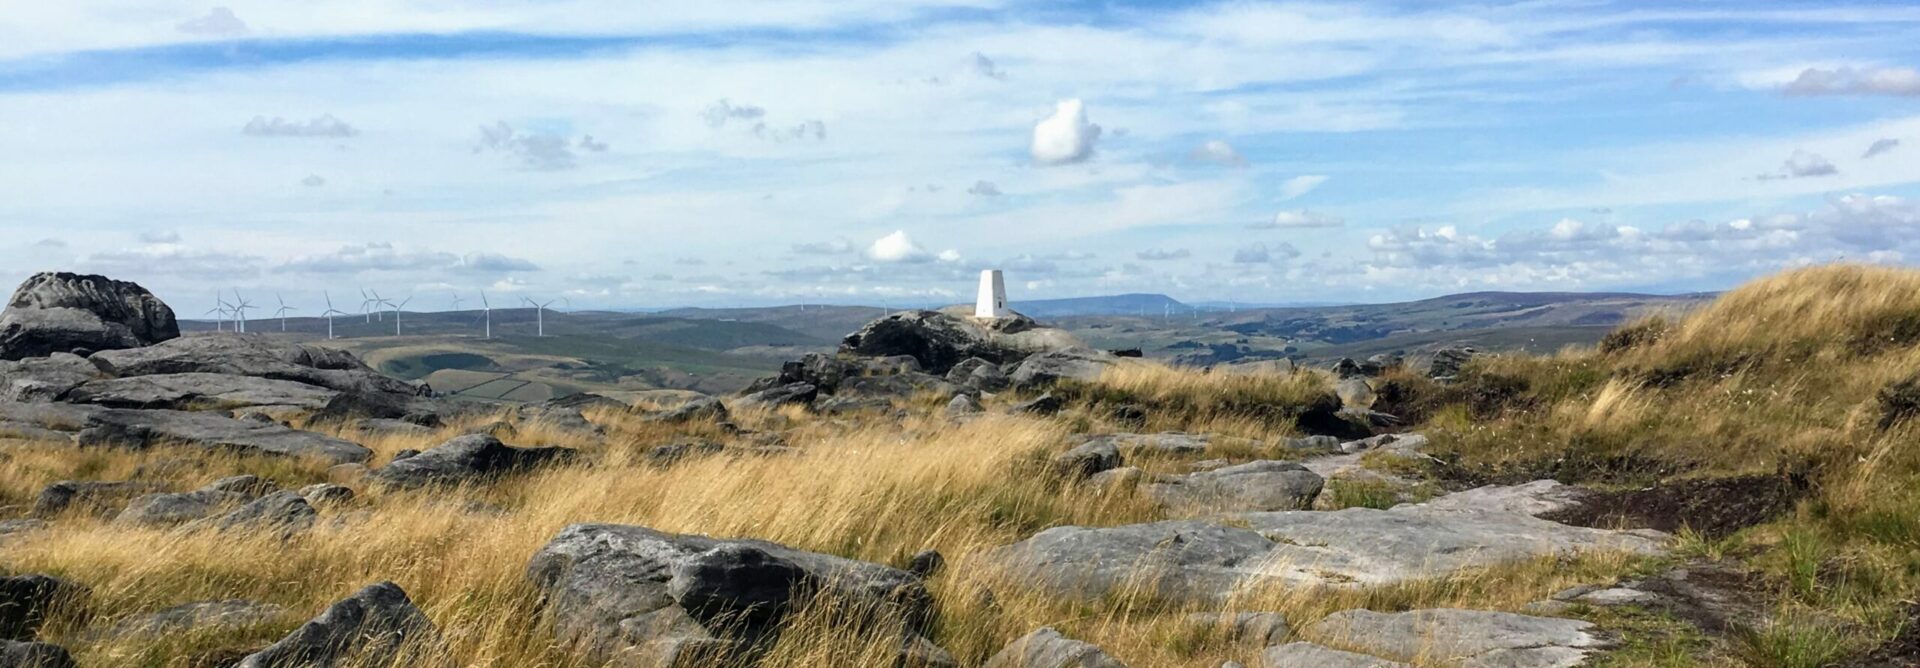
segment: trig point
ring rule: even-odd
[[[977,299],[975,317],[989,319],[1007,317],[1011,314],[1006,305],[1006,294],[1002,272],[998,270],[983,270],[981,274]]]

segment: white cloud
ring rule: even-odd
[[[242,133],[249,136],[262,137],[344,138],[356,136],[359,132],[356,128],[330,114],[324,114],[303,123],[276,116],[270,119],[264,116],[256,116],[242,128]]]
[[[1801,178],[1838,175],[1838,169],[1833,163],[1821,155],[1800,149],[1796,149],[1783,164],[1778,172],[1759,175],[1757,178],[1763,180],[1787,178]]]
[[[1330,177],[1323,175],[1300,175],[1287,180],[1281,185],[1279,197],[1282,201],[1291,200],[1302,196],[1314,190],[1327,181]]]
[[[1898,147],[1901,143],[1898,139],[1890,138],[1881,138],[1874,141],[1861,156],[1862,159],[1868,159],[1885,153]]]
[[[934,257],[914,241],[901,229],[882,237],[873,242],[867,250],[867,256],[875,261],[891,263],[914,263],[930,261]]]
[[[749,104],[735,105],[728,99],[722,98],[705,107],[700,113],[701,117],[708,126],[717,128],[722,127],[733,121],[759,121],[767,114],[763,107]]]
[[[1202,162],[1208,162],[1231,167],[1246,167],[1249,163],[1236,149],[1225,141],[1216,139],[1207,141],[1192,151],[1188,157],[1192,160]]]
[[[1099,126],[1090,122],[1083,102],[1077,98],[1057,102],[1054,113],[1036,124],[1033,129],[1030,153],[1038,163],[1053,165],[1084,161],[1092,155],[1102,130]]]
[[[1840,67],[1832,69],[1807,68],[1781,89],[1787,94],[1799,96],[1832,95],[1871,95],[1920,96],[1920,71],[1913,68],[1866,68]]]
[[[1333,228],[1344,227],[1345,220],[1339,217],[1301,209],[1278,212],[1271,221],[1264,221],[1248,226],[1252,229],[1288,229]]]
[[[175,27],[181,32],[194,35],[224,37],[243,35],[249,32],[249,26],[236,16],[232,10],[223,6],[218,6],[211,9],[207,15],[182,22]]]
[[[574,148],[575,143],[560,135],[548,133],[521,133],[503,120],[492,125],[479,127],[480,139],[475,151],[497,151],[517,157],[523,167],[534,170],[551,171],[571,169],[577,166],[578,160]],[[605,145],[594,141],[589,137],[583,137],[582,148],[595,147],[599,150],[605,150]]]

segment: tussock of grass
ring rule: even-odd
[[[1144,414],[1144,423],[1127,426],[1135,431],[1186,431],[1227,434],[1259,438],[1290,432],[1296,419],[1310,410],[1332,414],[1340,405],[1329,376],[1321,372],[1304,370],[1290,375],[1209,373],[1202,370],[1141,363],[1114,366],[1094,382],[1064,382],[1053,392],[1088,408],[1096,420],[1111,414],[1114,407],[1136,407]]]

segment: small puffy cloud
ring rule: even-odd
[[[230,8],[222,6],[211,8],[208,14],[177,24],[176,29],[183,33],[207,36],[235,36],[249,33],[249,26],[236,16]]]
[[[1344,226],[1344,218],[1303,210],[1291,210],[1278,212],[1273,219],[1250,225],[1250,229],[1290,229],[1335,228]]]
[[[600,153],[605,152],[609,149],[609,145],[602,141],[598,141],[590,135],[583,135],[576,144],[579,149],[587,152]]]
[[[1838,174],[1838,169],[1834,164],[1823,156],[1797,148],[1783,164],[1778,172],[1763,174],[1756,177],[1762,180],[1828,176]]]
[[[1271,254],[1265,245],[1256,243],[1236,250],[1233,255],[1232,262],[1239,264],[1257,264],[1270,262]]]
[[[1177,249],[1150,249],[1136,253],[1136,258],[1143,261],[1167,261],[1185,259],[1191,257],[1190,251],[1184,248]]]
[[[257,115],[241,128],[244,135],[256,137],[343,138],[356,136],[360,133],[355,127],[329,114],[323,114],[306,122],[293,121],[277,116],[270,119],[264,116]]]
[[[1083,161],[1092,155],[1101,132],[1101,127],[1090,122],[1083,102],[1077,98],[1057,102],[1054,113],[1034,126],[1030,150],[1032,157],[1039,163],[1052,165],[1073,163]]]
[[[578,164],[575,146],[595,152],[605,151],[606,146],[587,137],[577,143],[557,134],[543,133],[521,133],[503,120],[492,125],[480,127],[480,140],[474,152],[494,151],[508,154],[517,157],[522,165],[530,170],[553,171],[575,168]]]
[[[301,185],[311,188],[318,188],[327,185],[327,179],[317,174],[311,174],[300,181]]]
[[[1872,158],[1892,150],[1900,145],[1900,140],[1892,138],[1882,138],[1873,142],[1862,155],[1862,159]]]
[[[1368,239],[1367,246],[1375,255],[1375,266],[1415,268],[1449,265],[1474,267],[1493,263],[1498,261],[1493,242],[1460,232],[1455,226],[1447,225],[1430,232],[1421,227],[1393,229],[1373,235]]]
[[[909,237],[902,229],[877,239],[869,246],[866,253],[870,259],[881,262],[896,263],[917,263],[930,261],[934,257]]]
[[[979,180],[965,192],[973,195],[989,197],[996,197],[1003,194],[994,182]]]
[[[1920,96],[1920,71],[1913,68],[1863,68],[1841,67],[1836,69],[1807,68],[1781,89],[1785,94],[1796,96],[1840,95],[1871,95]]]
[[[1249,163],[1234,147],[1222,140],[1209,140],[1193,150],[1189,155],[1190,159],[1199,162],[1207,162],[1232,167],[1246,167]]]
[[[1279,194],[1281,200],[1291,200],[1307,194],[1327,181],[1330,177],[1323,175],[1303,175],[1289,179],[1282,184]]]
[[[144,243],[153,244],[171,244],[180,242],[182,237],[177,231],[167,230],[152,231],[144,232],[139,235],[139,240]]]
[[[758,121],[764,117],[767,111],[762,107],[751,105],[735,105],[727,99],[723,98],[709,105],[700,112],[701,118],[711,127],[722,127],[735,120],[746,121]]]
[[[962,255],[955,249],[946,249],[937,254],[936,258],[943,263],[957,263],[963,259]]]
[[[793,253],[800,255],[841,255],[851,253],[856,250],[855,244],[849,240],[843,238],[830,241],[793,244],[792,248]]]
[[[1007,74],[996,66],[995,62],[980,52],[974,52],[971,56],[969,71],[976,75],[987,78],[1002,81],[1006,80]]]

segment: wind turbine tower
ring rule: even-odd
[[[557,300],[550,300],[544,303],[535,302],[530,298],[523,298],[529,304],[535,306],[536,310],[537,336],[544,337],[544,322],[543,315],[545,309]]]
[[[216,332],[225,331],[226,317],[230,311],[229,305],[223,299],[217,291],[216,296],[216,306],[208,311],[206,315],[216,315]]]
[[[410,302],[413,297],[411,295],[397,304],[393,304],[395,315],[395,329],[396,337],[401,335],[401,310],[406,304]]]
[[[344,316],[349,314],[336,309],[331,302],[330,295],[323,291],[327,306],[326,310],[322,315],[327,319],[327,337],[330,341],[335,338],[333,324],[333,317],[336,315]]]
[[[246,299],[235,289],[236,301],[232,308],[236,316],[236,331],[239,333],[246,333],[246,317],[245,312],[247,309],[254,308],[253,304]]]
[[[275,312],[275,316],[279,318],[283,333],[287,331],[287,325],[286,314],[296,309],[287,305],[279,293],[276,293],[276,300],[279,304],[278,308]]]
[[[491,311],[490,304],[483,290],[480,294],[483,304],[483,314],[485,322],[485,339],[491,340]]]

